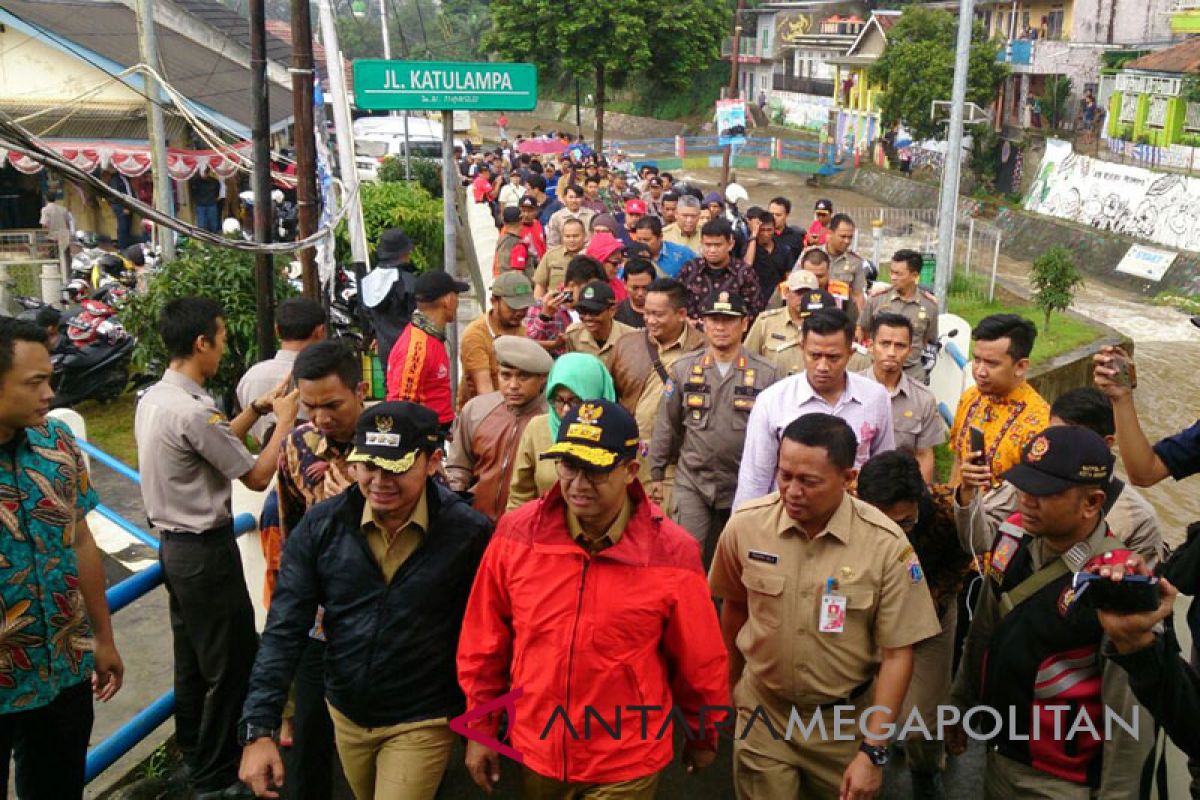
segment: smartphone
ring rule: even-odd
[[[1133,364],[1128,357],[1119,352],[1114,352],[1108,356],[1108,366],[1117,372],[1113,379],[1117,383],[1134,388],[1136,381]]]
[[[969,428],[970,446],[971,452],[985,453],[985,447],[984,432],[979,428],[973,426]],[[971,463],[981,466],[986,465],[986,456],[982,455],[977,458],[973,459]]]
[[[569,290],[563,290],[558,293],[557,298],[557,302],[568,302],[572,299],[573,293]]]

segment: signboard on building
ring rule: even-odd
[[[1177,253],[1136,244],[1131,246],[1117,267],[1117,271],[1156,282],[1161,280],[1176,258]]]
[[[353,66],[355,104],[361,110],[481,110],[530,111],[535,108],[537,99],[537,69],[535,65],[523,63],[479,63],[378,60],[355,60]]]

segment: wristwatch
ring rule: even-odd
[[[265,411],[260,409],[257,399],[250,404],[250,406],[254,413],[260,417],[270,413],[270,409]]]
[[[278,730],[249,722],[240,726],[238,730],[238,738],[239,744],[243,747],[261,738],[269,738],[277,742]]]
[[[890,750],[886,745],[882,746],[869,745],[865,740],[860,746],[859,750],[867,755],[873,764],[878,767],[884,767],[890,762]]]

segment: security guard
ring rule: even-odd
[[[779,378],[803,372],[805,368],[801,346],[801,326],[804,318],[819,309],[837,307],[836,300],[829,293],[818,290],[817,279],[812,273],[802,269],[793,271],[787,278],[787,307],[764,311],[756,319],[745,340],[745,351],[752,355],[761,358],[773,365]]]
[[[904,365],[904,372],[910,377],[923,383],[928,384],[928,371],[924,365],[924,356],[936,342],[938,337],[938,307],[936,301],[918,288],[922,260],[920,254],[912,250],[899,250],[893,255],[890,270],[892,287],[881,294],[870,297],[858,319],[856,340],[861,341],[871,329],[874,318],[883,313],[901,314],[912,323],[912,346]]]
[[[295,423],[298,391],[280,397],[283,386],[256,400],[234,420],[228,421],[202,386],[218,372],[226,344],[225,312],[216,301],[188,296],[164,305],[158,329],[171,361],[161,380],[150,388],[138,404],[134,423],[142,481],[142,498],[148,520],[160,535],[160,557],[168,599],[174,650],[175,720],[177,737],[197,799],[236,796],[222,793],[236,789],[239,754],[235,730],[257,646],[253,609],[243,575],[241,557],[233,534],[232,479],[240,479],[249,490],[264,491],[273,478],[282,443]],[[241,442],[253,423],[272,410],[277,415],[276,431],[256,459]]]
[[[901,529],[883,513],[847,493],[853,478],[857,438],[846,421],[823,412],[798,417],[785,428],[778,451],[777,492],[743,503],[733,515],[720,537],[710,575],[710,589],[722,600],[721,627],[729,653],[734,707],[739,708],[734,749],[734,782],[738,798],[869,797],[879,790],[888,756],[886,725],[894,722],[910,684],[913,644],[941,631],[920,562]],[[807,726],[819,716],[826,734],[784,737],[793,709]],[[863,711],[871,706],[880,707],[859,724]],[[838,726],[835,719],[854,718],[855,724]]]
[[[581,320],[568,326],[563,335],[566,352],[581,352],[597,356],[607,367],[611,367],[616,344],[625,335],[636,331],[637,329],[615,320],[616,306],[615,294],[608,282],[594,281],[585,286],[574,307]]]
[[[740,343],[747,326],[745,302],[741,296],[723,291],[711,293],[705,300],[702,315],[707,348],[685,356],[674,364],[655,423],[649,456],[651,479],[649,494],[661,503],[666,466],[677,464],[671,517],[700,542],[706,566],[711,562],[711,551],[730,514],[748,417],[758,393],[775,381],[776,371],[769,363],[746,352]]]

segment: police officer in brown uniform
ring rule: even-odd
[[[711,561],[711,551],[730,514],[749,414],[760,391],[775,382],[776,371],[769,363],[746,352],[740,343],[747,324],[745,303],[740,296],[723,291],[711,293],[704,303],[702,315],[707,348],[681,358],[671,367],[671,380],[666,389],[654,426],[649,457],[651,480],[649,494],[661,503],[666,466],[676,464],[672,518],[699,540],[706,565]]]
[[[730,655],[730,677],[738,719],[734,750],[734,780],[738,798],[870,798],[879,790],[888,756],[886,728],[901,707],[910,683],[913,645],[941,630],[920,563],[901,529],[877,509],[852,497],[847,490],[855,475],[856,436],[844,419],[814,412],[797,418],[783,431],[775,479],[780,490],[740,505],[721,535],[710,574],[710,589],[722,600],[721,627]],[[805,725],[820,722],[826,732],[784,737],[793,709]],[[835,717],[856,720],[834,736]],[[868,706],[883,707],[873,712],[859,729],[858,720]]]
[[[786,307],[764,311],[756,319],[745,340],[746,351],[763,359],[774,366],[777,374],[780,378],[803,372],[805,367],[801,345],[801,326],[804,318],[819,309],[837,307],[836,300],[829,294],[818,289],[817,280],[813,274],[804,270],[795,270],[788,276],[787,283],[788,288]]]
[[[938,307],[936,301],[918,288],[922,260],[920,254],[912,250],[900,250],[893,255],[890,270],[892,287],[881,294],[870,297],[858,319],[856,339],[861,341],[870,330],[875,317],[883,313],[901,314],[912,323],[912,347],[904,365],[904,372],[915,380],[928,384],[928,370],[924,367],[922,356],[938,339]]]
[[[866,276],[862,257],[850,249],[854,238],[855,222],[847,214],[837,214],[829,222],[829,237],[822,249],[830,258],[829,277],[831,282],[841,282],[849,285],[849,301],[844,309],[852,320],[856,320],[857,314],[865,305]]]
[[[134,426],[142,478],[141,489],[146,515],[161,539],[160,559],[167,591],[174,652],[176,734],[197,798],[236,797],[240,754],[235,732],[257,647],[253,608],[244,579],[241,557],[233,534],[232,479],[237,479],[254,492],[266,489],[274,475],[282,444],[295,422],[298,391],[280,398],[282,387],[256,400],[231,422],[219,410],[202,385],[217,373],[227,343],[224,313],[219,304],[207,298],[187,297],[166,304],[158,328],[171,360],[161,380],[150,388],[137,405]],[[277,429],[256,460],[241,442],[254,421],[273,410],[277,418]]]

